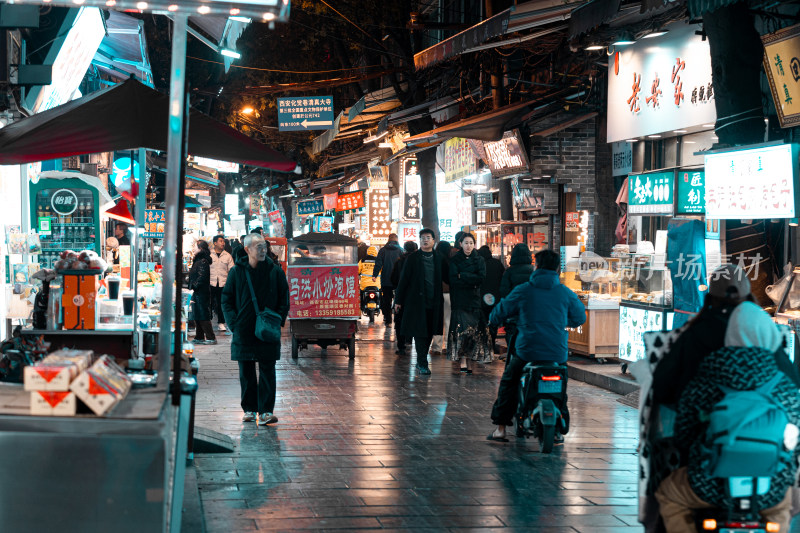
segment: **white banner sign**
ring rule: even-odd
[[[797,145],[785,144],[745,150],[709,154],[705,156],[706,200],[706,216],[711,219],[774,219],[795,217],[795,181],[798,149]]]
[[[715,123],[716,116],[711,70],[709,43],[694,33],[702,26],[678,24],[670,25],[668,33],[662,36],[638,41],[633,45],[621,47],[609,58],[608,115],[608,142],[613,142],[683,129],[692,126]]]

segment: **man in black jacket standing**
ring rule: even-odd
[[[380,276],[381,298],[381,312],[384,318],[384,324],[389,327],[392,323],[392,303],[394,295],[394,286],[392,282],[392,272],[395,262],[400,258],[404,251],[402,247],[399,246],[397,234],[391,233],[388,237],[388,241],[384,247],[379,251],[373,269],[373,281],[377,281],[378,276]]]
[[[244,412],[243,421],[250,422],[255,419],[259,426],[279,421],[273,413],[276,396],[276,361],[280,359],[280,343],[267,343],[256,337],[256,306],[260,312],[267,306],[282,317],[282,327],[290,309],[288,284],[282,269],[267,257],[268,246],[260,234],[249,234],[243,238],[243,252],[236,260],[236,264],[229,274],[222,295],[222,306],[228,327],[232,332],[231,359],[238,362],[241,392],[241,406]],[[255,371],[258,362],[258,377]],[[256,302],[252,301],[254,292]]]
[[[407,257],[396,292],[395,307],[398,311],[402,310],[403,316],[399,331],[402,336],[414,338],[417,354],[417,371],[423,375],[429,375],[428,352],[433,336],[443,332],[443,301],[442,282],[449,282],[448,266],[439,255],[434,253],[435,237],[433,230],[426,228],[420,231],[420,249]]]
[[[419,248],[414,241],[406,241],[403,246],[404,252],[398,260],[394,263],[391,275],[391,284],[395,287],[399,286],[400,278],[407,258]],[[397,346],[396,355],[406,355],[406,338],[400,334],[399,329],[403,314],[401,309],[397,309],[395,319],[395,330]]]

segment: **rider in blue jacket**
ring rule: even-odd
[[[518,386],[525,365],[530,362],[553,362],[561,364],[566,363],[568,354],[566,329],[581,326],[586,320],[585,308],[576,294],[559,282],[560,256],[551,250],[542,250],[535,255],[536,269],[531,276],[529,282],[519,285],[494,308],[489,318],[491,325],[499,325],[509,318],[516,318],[518,331],[515,343],[515,353],[509,361],[500,382],[497,398],[492,410],[492,422],[499,427],[489,436],[489,440],[506,441],[505,426],[513,426],[513,418],[517,410]],[[569,417],[564,405],[565,417]]]

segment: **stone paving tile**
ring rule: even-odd
[[[277,424],[265,427],[241,423],[237,368],[229,359],[229,336],[218,336],[219,346],[196,346],[195,354],[201,365],[195,424],[229,435],[235,442],[234,453],[197,455],[195,463],[208,532],[269,531],[326,531],[483,532],[592,533],[642,531],[636,523],[636,476],[637,412],[617,402],[617,395],[572,380],[569,385],[573,426],[565,444],[549,455],[540,454],[537,441],[512,439],[510,443],[490,443],[484,438],[492,429],[489,416],[503,364],[479,365],[472,376],[463,375],[441,356],[432,359],[433,376],[416,376],[413,357],[396,357],[391,337],[381,325],[369,327],[362,321],[355,362],[334,348],[326,356],[313,347],[294,362],[288,354],[288,338],[284,337],[283,358],[278,364]]]

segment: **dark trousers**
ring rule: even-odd
[[[224,324],[225,320],[223,312],[221,305],[222,291],[224,287],[220,287],[210,286],[211,304],[212,319],[215,312],[217,316],[219,324]]]
[[[389,326],[392,322],[392,312],[394,292],[394,287],[381,287],[381,312],[384,318],[384,323]]]
[[[489,324],[489,317],[491,313],[495,306],[488,306],[482,303],[481,308],[483,315],[484,320],[488,325],[492,343],[492,350],[494,351],[496,343],[498,332],[498,327]]]
[[[406,346],[406,337],[399,333],[399,329],[402,322],[403,312],[401,308],[394,318],[395,332],[398,350],[404,351]]]
[[[424,336],[414,336],[414,342],[416,347],[417,357],[417,363],[419,366],[426,367],[428,366],[428,354],[433,338],[432,332],[433,332],[434,317],[432,309],[426,309],[426,320],[428,335]]]
[[[276,396],[276,376],[275,361],[238,361],[241,392],[241,406],[244,412],[270,413],[274,411]],[[256,364],[258,364],[258,377],[256,373]]]
[[[509,352],[505,369],[499,385],[497,398],[493,406],[491,416],[493,424],[497,425],[512,426],[516,414],[518,410],[519,394],[519,383],[524,369],[528,362],[523,360]],[[564,404],[562,407],[562,412],[568,427],[569,419],[569,414],[567,406],[567,398],[565,392],[564,399]],[[567,384],[566,375],[565,378],[564,386],[566,389]]]
[[[195,338],[198,340],[215,340],[215,334],[210,320],[195,320],[196,333]]]

